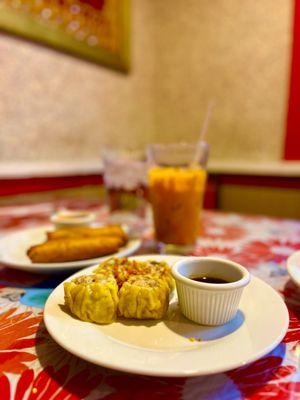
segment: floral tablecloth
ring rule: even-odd
[[[250,365],[221,374],[187,379],[161,378],[130,375],[95,366],[79,359],[66,352],[55,343],[48,334],[43,323],[43,306],[50,292],[67,275],[59,276],[36,275],[0,267],[0,400],[16,399],[62,400],[87,399],[125,400],[155,399],[188,399],[300,399],[300,291],[289,279],[286,269],[286,258],[292,253],[300,248],[300,222],[280,219],[213,212],[204,212],[202,229],[195,254],[200,255],[216,255],[232,259],[244,265],[255,275],[269,283],[284,297],[290,313],[290,322],[288,331],[283,341],[268,355]],[[44,203],[4,207],[0,208],[0,235],[5,234],[14,230],[36,226],[47,222],[50,215],[56,207],[82,208],[92,209],[97,212],[99,220],[104,221],[109,217],[106,207],[95,202],[65,199]],[[144,239],[143,251],[151,247],[151,225],[137,219],[132,224],[141,231]],[[266,314],[266,318],[277,318]]]

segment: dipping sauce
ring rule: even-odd
[[[191,276],[190,279],[191,279],[198,282],[214,284],[223,284],[230,283],[230,281],[222,279],[222,278],[213,277],[209,276]]]

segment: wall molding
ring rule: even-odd
[[[101,174],[103,169],[101,159],[87,161],[79,161],[75,162],[71,161],[35,162],[22,161],[18,162],[0,162],[0,178],[21,178],[44,177],[67,176],[97,174]]]
[[[0,179],[28,178],[74,176],[97,175],[101,175],[103,171],[103,165],[100,159],[95,160],[73,162],[69,161],[58,162],[20,162],[16,163],[0,162]],[[271,176],[286,177],[300,177],[300,161],[280,161],[258,162],[220,161],[210,160],[208,168],[209,173],[222,175],[226,174],[245,175]]]

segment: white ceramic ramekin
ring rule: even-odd
[[[79,227],[90,226],[94,222],[96,217],[95,214],[87,211],[75,210],[61,210],[51,216],[50,220],[54,224],[56,228],[60,228]]]
[[[228,260],[212,257],[188,257],[174,264],[172,270],[172,274],[176,282],[179,304],[182,313],[189,319],[202,325],[222,325],[234,318],[237,312],[243,289],[250,281],[250,275],[247,269],[236,263]],[[231,283],[215,284],[199,282],[190,279],[191,276],[209,276],[223,279]]]

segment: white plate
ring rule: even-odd
[[[300,287],[300,251],[298,251],[294,253],[287,259],[287,269],[290,276],[293,282]]]
[[[40,273],[47,273],[78,269],[98,263],[109,257],[116,256],[116,257],[127,256],[135,252],[140,247],[141,241],[136,239],[128,241],[126,245],[120,248],[118,252],[102,257],[85,260],[59,263],[32,263],[26,253],[30,246],[42,243],[46,240],[46,233],[51,227],[47,226],[24,230],[10,234],[1,238],[0,241],[0,262],[6,265],[17,269]]]
[[[109,325],[99,325],[81,321],[71,316],[64,307],[64,298],[63,283],[52,292],[45,305],[44,320],[49,333],[57,343],[70,352],[79,357],[95,364],[123,371],[148,375],[178,377],[204,375],[226,371],[249,363],[261,357],[271,351],[283,338],[287,330],[289,318],[285,304],[279,295],[268,285],[258,278],[252,278],[251,282],[245,289],[238,314],[232,322],[220,327],[206,327],[198,325],[184,318],[179,311],[177,303],[177,295],[173,296],[167,316],[163,321],[155,321],[120,320]],[[181,257],[160,255],[132,257],[141,260],[150,259],[163,260],[172,264]],[[90,267],[72,276],[90,273],[95,267]],[[201,342],[190,342],[190,337],[202,338]]]

